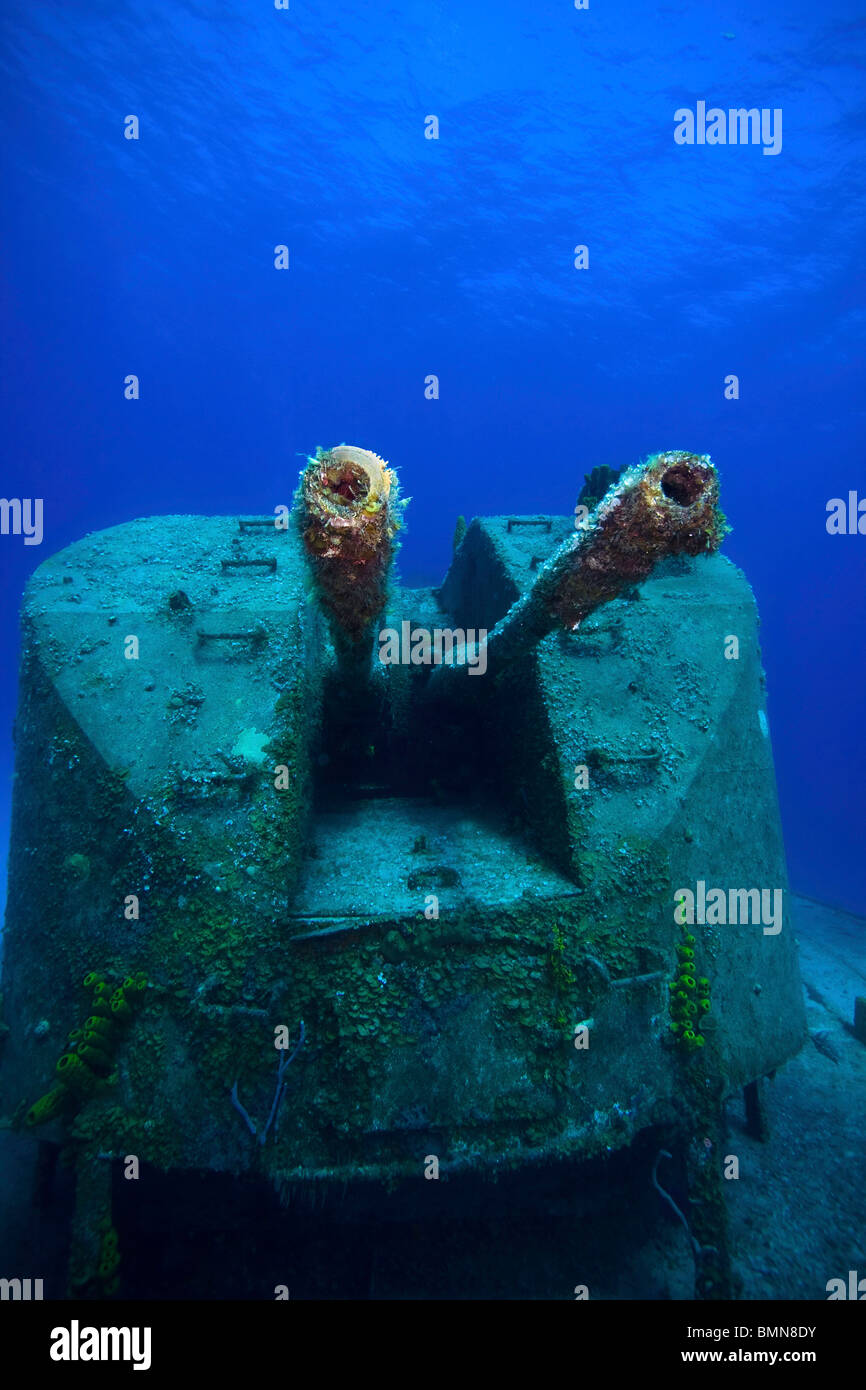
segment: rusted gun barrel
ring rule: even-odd
[[[625,473],[576,532],[560,545],[539,571],[534,584],[512,606],[486,639],[486,673],[494,676],[531,651],[539,641],[559,626],[574,631],[593,610],[617,597],[623,590],[646,579],[660,560],[671,555],[696,555],[717,550],[727,529],[718,505],[718,475],[708,456],[674,451],[659,454]],[[428,689],[432,696],[464,694],[484,683],[465,679],[479,653],[470,650],[460,664],[440,665],[433,671]]]
[[[400,501],[396,475],[377,455],[354,446],[341,445],[327,451],[317,450],[302,474],[296,501],[296,516],[322,608],[327,613],[341,676],[357,683],[369,680],[377,621],[385,604],[388,574],[405,503]]]

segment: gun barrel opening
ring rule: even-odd
[[[691,506],[701,497],[708,484],[706,470],[693,467],[681,461],[667,469],[661,480],[661,490],[668,499],[683,507]]]
[[[366,469],[355,462],[342,462],[324,470],[323,483],[327,490],[347,503],[354,504],[367,498],[370,488],[370,480]]]

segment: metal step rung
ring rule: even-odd
[[[543,526],[546,532],[551,533],[552,523],[550,517],[509,517],[507,520],[507,530],[510,534],[515,526]]]
[[[277,561],[275,556],[254,558],[221,559],[221,568],[224,573],[230,570],[255,567],[266,568],[271,573],[275,573],[277,568]]]
[[[276,527],[277,517],[271,517],[269,518],[242,518],[238,520],[238,526],[240,531],[245,534],[260,529],[267,529],[275,531],[282,531],[287,533],[288,527]]]
[[[201,646],[210,641],[246,641],[255,646],[262,645],[268,641],[268,633],[264,628],[258,627],[253,629],[231,632],[209,632],[198,629],[196,633],[197,639],[197,645]]]

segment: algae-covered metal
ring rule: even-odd
[[[671,1021],[670,995],[684,932],[675,916],[678,891],[718,895],[689,932],[709,1000],[704,1054],[722,1095],[769,1072],[798,1050],[804,1027],[752,594],[742,574],[721,555],[668,559],[644,583],[585,616],[578,633],[552,632],[474,684],[476,699],[431,713],[430,666],[406,653],[353,715],[352,690],[334,675],[332,642],[311,592],[300,530],[263,519],[156,517],[88,536],[38,568],[25,599],[3,993],[7,1037],[0,1064],[2,1110],[26,1131],[33,1106],[55,1086],[58,1055],[91,1008],[84,977],[147,980],[142,996],[95,1084],[62,1109],[40,1116],[40,1137],[74,1137],[81,1151],[138,1157],[159,1167],[264,1173],[275,1183],[420,1174],[430,1154],[452,1170],[492,1170],[610,1150],[679,1112],[687,1066]],[[494,629],[574,530],[570,518],[495,516],[471,522],[440,590],[390,589],[383,629]]]

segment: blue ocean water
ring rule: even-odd
[[[447,567],[457,513],[572,511],[585,471],[602,462],[618,468],[665,447],[709,452],[719,468],[731,532],[725,552],[743,567],[759,599],[771,726],[792,884],[801,893],[866,913],[863,838],[866,535],[828,535],[827,501],[866,489],[864,459],[864,18],[855,3],[605,5],[482,0],[464,7],[419,0],[393,5],[162,1],[132,8],[100,0],[6,0],[2,21],[3,495],[45,499],[42,546],[1,536],[0,841],[6,843],[16,683],[17,611],[25,578],[42,559],[87,532],[151,513],[268,513],[291,498],[305,453],[343,440],[375,450],[397,467],[411,504],[400,566],[406,581],[436,582]],[[673,113],[696,106],[782,110],[782,149],[767,155],[761,145],[677,145]],[[140,400],[124,399],[124,378],[140,377]],[[274,247],[289,247],[289,270],[275,270]],[[123,138],[127,116],[138,116],[140,139]],[[576,245],[588,247],[588,268],[574,268]],[[428,376],[439,378],[438,400],[424,396]],[[725,399],[725,379],[734,374],[740,397]]]

